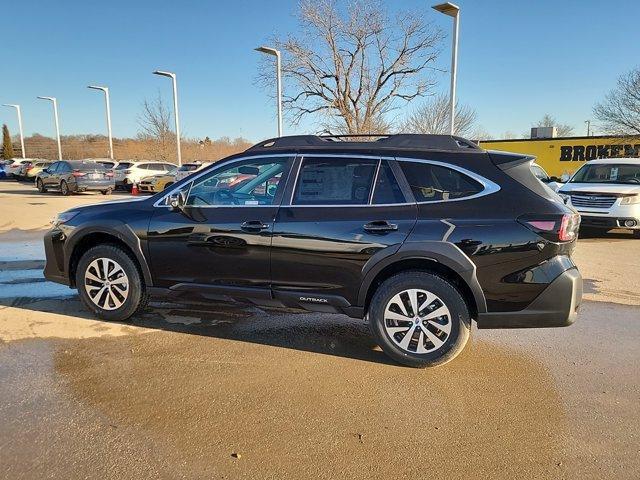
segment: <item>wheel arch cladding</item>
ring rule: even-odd
[[[73,286],[75,283],[75,273],[79,260],[84,253],[94,246],[102,244],[109,244],[116,245],[124,249],[131,257],[138,268],[146,286],[153,286],[152,276],[145,258],[141,250],[138,236],[125,225],[116,225],[106,229],[103,225],[99,227],[87,227],[78,232],[74,232],[73,236],[69,238],[68,253],[68,264],[69,280]]]
[[[386,279],[401,271],[416,270],[430,271],[444,277],[453,283],[460,291],[468,304],[472,317],[476,318],[478,313],[483,313],[487,311],[484,294],[476,277],[475,265],[471,261],[457,246],[449,242],[432,241],[406,243],[395,253],[365,268],[362,285],[359,292],[358,299],[359,305],[363,305],[366,310],[377,287]]]

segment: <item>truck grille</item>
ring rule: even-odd
[[[608,209],[615,203],[617,197],[608,195],[600,195],[578,194],[571,194],[571,201],[572,205],[576,207]]]

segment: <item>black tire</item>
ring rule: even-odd
[[[61,195],[66,196],[68,196],[72,193],[71,192],[67,183],[65,180],[62,180],[60,186],[60,191]]]
[[[47,191],[46,187],[45,187],[43,182],[42,179],[38,178],[36,181],[36,187],[40,193],[46,193]]]
[[[112,191],[112,190],[110,187],[109,189],[103,190],[100,192],[104,195],[111,195]]]
[[[120,246],[109,244],[103,244],[91,248],[83,254],[78,263],[75,275],[75,283],[80,297],[84,305],[97,317],[109,321],[125,321],[146,308],[149,297],[144,284],[142,276],[136,262],[129,253]],[[103,257],[116,262],[124,271],[129,280],[127,297],[119,308],[111,310],[101,308],[90,298],[85,286],[86,282],[85,277],[86,272],[92,262]]]
[[[373,337],[387,355],[399,363],[412,367],[424,368],[442,365],[452,360],[462,351],[468,340],[471,328],[471,320],[468,307],[463,297],[454,285],[442,277],[423,271],[408,271],[397,274],[383,282],[376,291],[371,301],[368,311],[369,324]],[[450,332],[440,347],[427,353],[417,353],[408,351],[402,348],[391,339],[385,328],[385,309],[394,296],[408,289],[421,289],[436,295],[449,310],[450,314]],[[402,335],[401,331],[394,335]]]

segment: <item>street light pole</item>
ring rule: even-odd
[[[450,97],[450,133],[452,136],[455,132],[455,116],[456,94],[457,66],[457,57],[458,43],[459,25],[460,9],[457,5],[447,2],[431,7],[437,11],[453,18],[452,47],[451,72]]]
[[[114,159],[113,145],[112,130],[111,121],[110,100],[109,91],[108,87],[100,86],[95,86],[91,85],[86,88],[103,91],[105,95],[106,114],[108,135],[109,143],[109,153],[110,159]]]
[[[590,136],[590,130],[591,132],[590,126],[591,122],[590,120],[586,120],[585,123],[587,126],[587,136]]]
[[[278,137],[282,137],[282,94],[281,71],[281,53],[278,49],[262,46],[255,49],[255,50],[266,54],[271,55],[276,57],[276,72],[277,94],[277,105]]]
[[[59,123],[57,103],[57,99],[55,97],[37,96],[38,99],[48,100],[52,102],[54,111],[54,116],[56,132],[58,152],[58,159],[62,161],[62,153],[60,136]]]
[[[26,158],[23,130],[21,111],[20,105],[14,104],[2,104],[7,107],[12,107],[16,109],[17,113],[19,129],[19,132],[21,145],[22,159]]]
[[[177,154],[178,166],[182,166],[181,157],[181,143],[179,121],[178,100],[177,87],[177,83],[176,74],[171,72],[165,71],[160,71],[158,70],[153,72],[153,74],[168,77],[172,79],[173,91],[174,114],[177,145]]]

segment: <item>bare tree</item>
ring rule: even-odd
[[[160,94],[158,93],[157,97],[151,100],[145,99],[142,105],[142,112],[138,117],[138,123],[140,130],[137,137],[142,140],[146,140],[149,147],[147,152],[150,158],[165,161],[169,161],[175,158],[175,134],[171,129],[171,113],[164,103]]]
[[[341,133],[381,133],[379,128],[387,126],[385,115],[397,106],[400,101],[408,102],[427,93],[436,82],[428,70],[433,70],[442,37],[441,32],[423,21],[424,14],[401,13],[393,20],[389,18],[382,3],[376,0],[302,0],[298,15],[299,25],[298,33],[283,40],[275,38],[274,42],[283,53],[282,73],[286,83],[283,104],[295,125],[308,114],[321,116],[323,126]],[[259,78],[263,85],[273,85],[273,64],[263,64]]]
[[[619,77],[616,88],[609,92],[601,103],[596,104],[593,111],[597,119],[601,122],[600,129],[609,134],[618,135],[640,135],[640,67],[635,69]]]
[[[567,124],[559,124],[554,117],[549,114],[545,114],[540,121],[533,126],[540,127],[556,127],[557,131],[557,135],[560,137],[564,137],[572,135],[574,128]]]
[[[445,134],[449,133],[450,112],[449,105],[449,96],[438,94],[429,101],[423,104],[410,114],[403,123],[402,128],[403,133]],[[474,127],[477,115],[475,111],[467,105],[461,105],[457,103],[454,124],[456,136],[471,137],[474,131]]]

